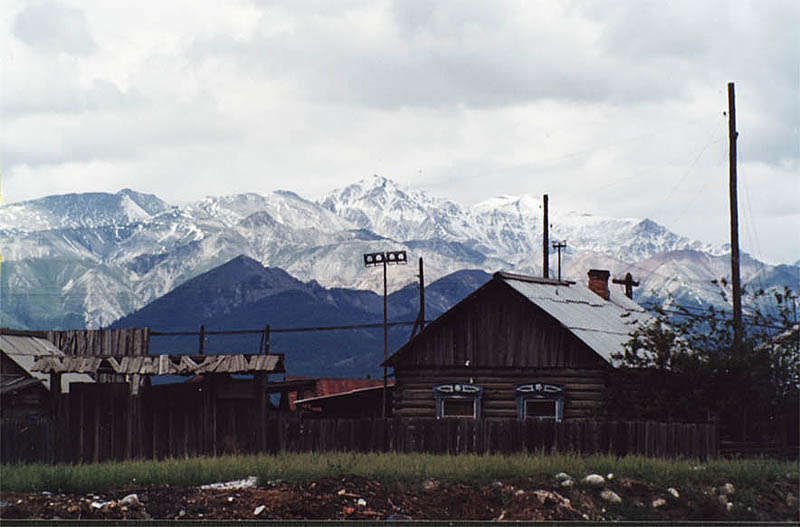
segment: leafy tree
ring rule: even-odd
[[[732,320],[729,315],[712,306],[701,312],[677,306],[656,310],[654,321],[637,329],[623,351],[611,357],[619,368],[617,382],[611,382],[606,394],[605,412],[617,418],[648,418],[695,421],[713,419],[718,422],[723,436],[743,440],[778,439],[788,432],[796,437],[799,390],[798,369],[800,365],[800,327],[797,323],[796,307],[797,295],[786,288],[770,295],[762,291],[752,292],[748,304],[755,307],[746,316],[744,338],[740,346],[734,345]]]

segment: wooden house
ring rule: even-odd
[[[0,414],[3,419],[24,419],[50,417],[52,400],[50,382],[50,375],[33,370],[35,361],[43,357],[64,357],[63,353],[47,340],[33,336],[0,334]],[[70,382],[94,383],[94,379],[86,374],[75,373],[60,376],[61,388],[58,393],[68,393]]]
[[[621,293],[611,295],[608,286],[609,271],[590,270],[588,287],[571,282],[517,275],[501,272],[434,321],[392,355],[384,364],[394,368],[395,384],[393,407],[395,417],[428,417],[548,419],[558,421],[591,416],[599,404],[612,366],[610,360],[612,353],[622,351],[635,325],[650,318],[641,307]]]

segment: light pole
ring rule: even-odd
[[[384,363],[387,359],[388,341],[387,310],[387,264],[394,264],[402,265],[407,263],[407,256],[405,251],[385,251],[387,252],[365,253],[363,256],[365,267],[375,267],[381,265],[383,266],[383,339],[384,343],[383,350],[383,357]],[[388,381],[387,367],[384,365],[384,377],[382,403],[382,417],[386,418],[387,387]]]

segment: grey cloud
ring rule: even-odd
[[[170,108],[151,106],[118,113],[91,113],[80,116],[70,115],[40,115],[16,121],[0,132],[0,155],[9,169],[20,164],[32,167],[74,162],[109,161],[130,161],[144,158],[158,150],[234,143],[242,139],[242,131],[224,115],[214,108],[198,111],[195,105],[177,104]],[[31,140],[38,132],[40,140]]]
[[[191,53],[198,58],[226,55],[250,72],[293,79],[307,97],[378,108],[419,107],[429,108],[500,107],[546,99],[577,101],[642,100],[667,97],[675,92],[663,84],[664,75],[654,64],[628,69],[613,58],[604,58],[595,53],[590,38],[560,29],[547,27],[545,21],[533,29],[517,23],[514,11],[503,11],[497,4],[407,4],[400,1],[389,14],[390,29],[374,39],[367,27],[355,27],[347,17],[332,15],[321,21],[317,18],[302,19],[299,30],[276,35],[269,32],[270,17],[262,17],[263,30],[247,42],[216,38],[195,43]]]
[[[84,55],[92,52],[96,49],[96,45],[90,34],[84,13],[80,10],[62,6],[54,2],[45,1],[31,3],[20,12],[14,20],[12,32],[14,36],[23,42],[36,49],[48,53],[64,52],[77,55]]]
[[[12,88],[6,88],[0,103],[0,118],[13,119],[45,114],[77,114],[89,112],[117,110],[130,110],[144,103],[142,96],[134,91],[122,92],[116,84],[97,78],[88,87],[82,87],[75,84],[68,76],[49,71],[32,83]]]

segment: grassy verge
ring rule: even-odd
[[[230,456],[154,461],[146,460],[77,465],[4,465],[0,467],[0,491],[98,492],[132,486],[156,484],[187,486],[238,479],[254,475],[262,482],[279,479],[288,481],[309,480],[352,474],[387,482],[400,481],[411,482],[429,478],[480,483],[488,480],[533,476],[551,477],[561,470],[577,477],[593,472],[646,480],[661,485],[720,485],[731,480],[739,486],[761,487],[788,473],[797,474],[796,463],[768,460],[715,460],[705,463],[689,460],[650,459],[636,456],[617,458],[612,456],[548,455],[523,454],[507,456],[451,456],[415,454],[302,453],[271,456]]]

